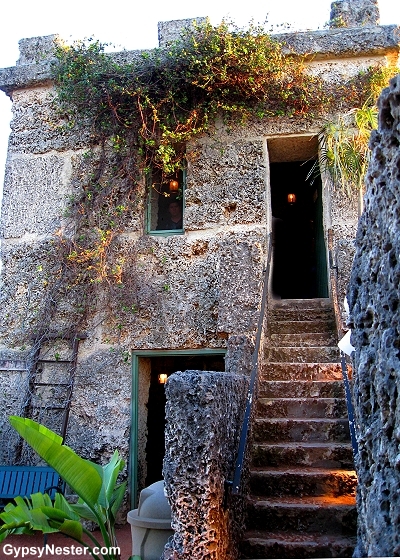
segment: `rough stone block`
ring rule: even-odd
[[[235,334],[254,333],[257,324],[261,302],[264,262],[266,250],[266,237],[262,229],[227,234],[221,237],[219,241],[219,277],[218,322],[218,331]]]
[[[20,58],[18,60],[16,64],[18,65],[37,64],[48,58],[53,58],[56,44],[62,42],[59,35],[53,35],[24,38],[19,41]]]
[[[158,23],[158,38],[160,47],[166,47],[170,43],[179,39],[183,31],[189,30],[195,26],[193,25],[199,25],[203,24],[207,21],[207,17],[199,17],[195,18],[185,19],[180,20],[164,21]]]
[[[378,0],[339,0],[331,4],[330,27],[349,27],[372,26],[378,25],[380,15],[379,13]]]
[[[400,438],[399,385],[400,357],[399,347],[400,331],[400,237],[399,226],[400,204],[400,161],[399,157],[400,135],[400,76],[396,76],[379,99],[379,129],[371,136],[372,157],[367,176],[367,191],[365,199],[365,208],[359,224],[356,241],[356,251],[348,294],[352,332],[352,343],[355,347],[354,370],[354,389],[356,424],[358,429],[359,453],[356,464],[359,479],[358,492],[358,545],[354,556],[398,556],[400,552],[400,470],[399,442]]]
[[[175,532],[164,553],[164,560],[200,560],[207,559],[230,560],[236,557],[237,540],[240,532],[240,513],[236,511],[236,521],[232,518],[234,509],[224,509],[224,481],[231,477],[235,458],[247,387],[246,377],[221,373],[196,371],[174,373],[168,380],[166,387],[167,404],[166,409],[166,454],[164,462],[164,474],[167,496],[171,504],[172,514],[172,526]]]
[[[125,361],[121,352],[114,351],[112,347],[107,348],[91,347],[90,343],[81,342],[80,355],[74,390],[74,406],[71,412],[70,425],[67,442],[75,451],[93,461],[103,461],[109,458],[117,448],[126,461],[129,456],[129,435],[131,419],[131,368],[129,362]]]
[[[9,142],[9,153],[43,154],[52,150],[61,151],[66,151],[70,149],[75,151],[90,146],[93,141],[91,136],[90,123],[82,122],[77,127],[70,127],[68,122],[58,111],[56,100],[56,93],[51,83],[45,85],[28,89],[20,89],[13,92],[13,117],[10,124],[11,130]]]
[[[185,195],[185,230],[195,230],[218,226],[230,226],[239,224],[266,223],[265,185],[267,172],[264,153],[264,145],[262,140],[250,141],[244,139],[236,142],[220,142],[206,143],[193,147],[197,155],[194,163],[189,165],[188,180]]]
[[[53,234],[61,224],[62,213],[66,206],[69,189],[65,180],[69,158],[52,154],[41,157],[34,157],[15,156],[8,159],[6,170],[3,200],[2,219],[2,235],[5,239],[21,237],[28,234],[44,235]]]
[[[18,434],[11,426],[8,421],[8,417],[21,411],[27,395],[28,386],[27,385],[27,374],[26,370],[10,369],[10,363],[7,369],[3,369],[4,365],[0,365],[0,424],[2,427],[0,431],[0,463],[3,465],[13,465],[15,448],[19,440]]]

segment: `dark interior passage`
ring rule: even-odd
[[[210,371],[225,371],[224,355],[208,354],[196,355],[185,355],[163,356],[151,358],[151,378],[149,391],[148,408],[148,420],[147,424],[148,432],[146,451],[147,471],[146,486],[162,479],[162,464],[165,452],[165,440],[164,436],[165,428],[165,385],[159,382],[159,374],[165,374],[170,375],[177,371],[195,370]]]
[[[305,299],[321,297],[328,297],[326,254],[323,231],[322,208],[322,187],[320,177],[313,173],[308,177],[315,160],[304,162],[270,163],[270,175],[274,249],[273,256],[272,288],[274,296],[284,299]]]

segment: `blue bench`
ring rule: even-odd
[[[37,492],[46,493],[53,499],[57,491],[63,494],[64,484],[58,473],[50,467],[32,466],[0,466],[0,507],[2,507],[9,501],[18,496],[27,497],[29,498],[32,494]]]

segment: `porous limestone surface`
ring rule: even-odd
[[[218,137],[208,142],[198,142],[195,147],[196,155],[193,164],[189,164],[187,187],[185,194],[185,227],[191,230],[208,228],[217,225],[227,225],[265,223],[266,215],[265,199],[266,183],[266,165],[264,153],[264,143],[262,139],[250,141],[242,140],[233,143],[231,135],[230,140],[224,141]]]
[[[54,54],[54,45],[63,43],[59,35],[54,34],[52,35],[35,37],[31,38],[24,38],[19,41],[19,46],[20,56],[16,63],[16,66],[32,64],[38,64],[42,62],[46,59],[51,58]]]
[[[68,197],[71,191],[70,186],[64,179],[69,163],[69,159],[57,154],[46,154],[45,156],[37,157],[23,156],[8,158],[5,176],[2,213],[2,238],[19,238],[25,235],[47,235],[54,232],[60,227],[62,215],[67,205]]]
[[[14,457],[14,450],[19,441],[19,437],[16,431],[10,425],[8,419],[10,415],[18,414],[22,409],[26,396],[25,390],[27,379],[27,371],[13,368],[15,361],[10,361],[10,364],[0,364],[0,384],[1,388],[0,395],[0,423],[1,427],[0,438],[0,464],[5,465],[12,465]]]
[[[307,72],[311,74],[319,77],[327,83],[339,86],[345,81],[355,77],[362,71],[366,71],[372,67],[381,65],[386,66],[391,57],[387,57],[382,54],[378,55],[362,56],[355,56],[350,58],[342,57],[337,57],[324,60],[316,59],[312,60],[307,63]]]
[[[82,122],[79,127],[70,127],[68,121],[59,114],[55,100],[56,94],[53,86],[49,81],[46,85],[42,85],[28,89],[18,89],[13,91],[12,98],[13,103],[12,108],[13,116],[10,124],[11,130],[9,141],[9,153],[42,154],[52,151],[63,152],[70,150],[79,150],[79,148],[86,148],[91,142],[91,129]]]
[[[330,23],[332,27],[340,27],[344,26],[349,27],[353,27],[377,25],[380,17],[379,10],[378,0],[339,0],[331,3],[331,8]]]
[[[117,334],[135,349],[225,347],[227,336],[235,334],[252,335],[256,323],[260,302],[260,289],[266,249],[265,227],[253,227],[243,231],[213,231],[200,237],[195,235],[159,237],[143,236],[135,243],[136,261],[132,269],[132,287],[136,312],[125,318],[123,331]],[[103,336],[114,336],[111,321]],[[129,252],[125,247],[124,254]]]
[[[179,39],[183,31],[190,30],[190,29],[203,24],[208,20],[204,17],[197,17],[188,19],[165,21],[158,23],[158,38],[160,47],[166,47],[170,43]]]
[[[285,44],[287,52],[294,52],[312,59],[322,59],[339,57],[344,56],[362,56],[374,54],[381,54],[392,51],[398,52],[399,34],[399,28],[395,25],[391,25],[381,26],[376,25],[362,27],[319,30],[310,32],[300,32],[281,34],[275,37]]]
[[[344,307],[344,300],[346,296],[355,252],[355,239],[342,238],[335,241],[335,263],[337,266],[337,286],[339,306],[342,314],[342,325],[345,326],[347,319],[347,314]]]
[[[358,475],[358,546],[354,556],[379,557],[400,556],[400,439],[399,382],[400,360],[399,344],[400,336],[400,160],[400,76],[398,75],[384,91],[379,99],[379,129],[371,136],[372,159],[368,170],[365,209],[359,224],[356,241],[356,252],[348,294],[352,332],[352,343],[355,348],[354,367],[354,394],[359,455],[356,463]]]
[[[1,308],[0,321],[1,345],[5,347],[1,351],[1,357],[7,356],[6,348],[17,349],[31,344],[32,328],[44,302],[44,297],[49,279],[55,275],[59,269],[59,263],[55,258],[51,239],[32,240],[28,239],[23,239],[17,243],[3,241],[1,249],[2,269],[0,298]]]
[[[109,459],[116,448],[124,458],[129,458],[129,445],[131,393],[131,371],[130,364],[124,360],[120,353],[110,347],[100,351],[90,352],[88,356],[79,363],[74,390],[74,405],[71,410],[70,428],[67,443],[76,451],[84,456],[88,456],[96,462],[102,462]]]
[[[231,479],[237,449],[248,380],[244,377],[223,373],[195,371],[173,373],[166,385],[166,452],[163,471],[166,493],[172,509],[172,527],[175,533],[165,548],[163,559],[170,560],[231,560],[236,557],[236,548],[240,530],[240,516],[237,511],[236,522],[232,518],[232,510],[224,509],[224,482]]]
[[[337,267],[333,273],[336,274],[339,309],[341,313],[343,328],[346,324],[346,315],[344,307],[344,300],[347,291],[355,249],[354,245],[356,235],[358,219],[358,192],[347,193],[344,189],[337,186],[330,185],[329,191],[330,201],[330,226],[334,232],[333,245],[333,264]]]

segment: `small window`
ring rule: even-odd
[[[163,175],[161,171],[157,170],[152,173],[151,182],[149,180],[149,197],[147,223],[147,233],[164,235],[179,234],[183,234],[184,195],[185,177],[185,171],[181,170],[170,176]]]

